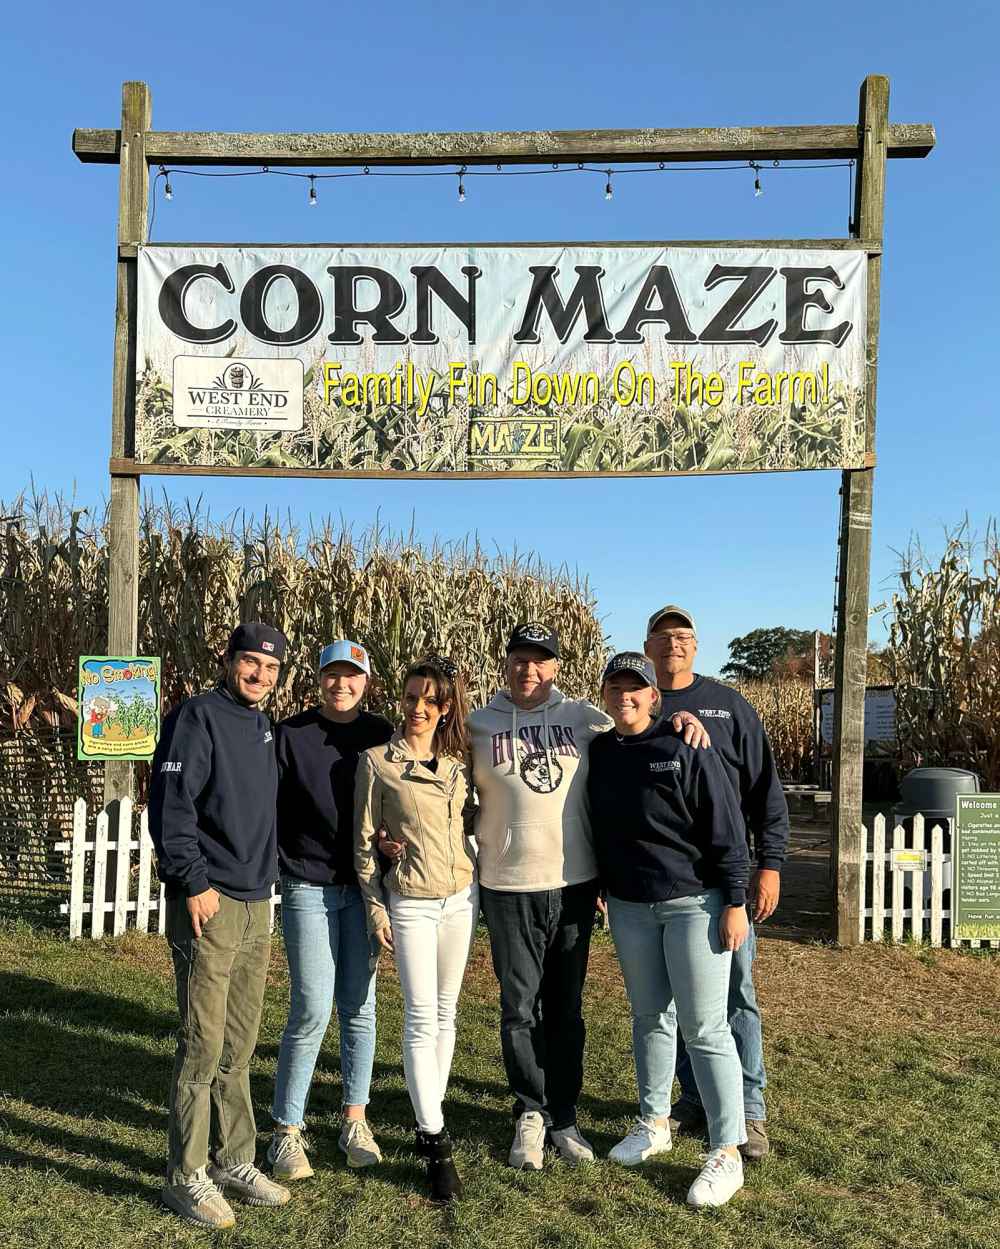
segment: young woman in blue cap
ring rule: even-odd
[[[377,1164],[382,1158],[366,1119],[375,1044],[375,968],[353,856],[353,800],[357,763],[364,751],[389,740],[393,727],[382,717],[361,709],[370,676],[370,661],[364,646],[342,639],[325,646],[319,657],[319,704],[281,722],[275,731],[278,766],[277,834],[281,882],[281,919],[290,977],[290,1012],[280,1045],[273,1105],[274,1132],[267,1156],[275,1177],[289,1182],[313,1175],[303,1135],[307,1102],[318,1055],[335,1003],[339,1022],[344,1118],[338,1144],[352,1169]]]
[[[611,1150],[610,1159],[630,1166],[671,1148],[669,1116],[679,1020],[708,1120],[710,1151],[686,1198],[693,1207],[724,1205],[744,1183],[739,1146],[746,1141],[741,1066],[726,1015],[731,957],[747,937],[746,891],[749,874],[749,857],[742,816],[721,762],[713,750],[693,750],[682,741],[662,714],[654,664],[638,652],[623,652],[610,659],[602,679],[602,695],[615,727],[592,741],[587,785],[598,864],[607,899],[609,921],[630,1001],[640,1114],[628,1135]]]

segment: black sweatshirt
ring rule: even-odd
[[[278,799],[278,851],[281,873],[317,884],[357,885],[357,876],[354,868],[353,811],[355,774],[360,752],[389,742],[394,730],[385,718],[362,710],[351,723],[335,723],[313,708],[278,723],[276,733],[279,774]]]
[[[726,905],[744,905],[749,874],[749,853],[743,821],[734,793],[721,762],[713,750],[692,750],[674,731],[668,718],[661,717],[640,735],[620,736],[613,730],[598,735],[590,745],[588,789],[595,849],[603,886],[611,896],[627,901],[650,903],[699,894],[711,888],[720,888]]]
[[[720,682],[696,674],[693,683],[681,690],[662,690],[663,714],[669,717],[679,711],[687,711],[701,719],[711,737],[713,750],[718,754],[737,793],[753,848],[755,868],[781,870],[789,843],[789,826],[787,805],[766,733],[755,708],[735,690]]]
[[[152,764],[149,803],[149,830],[156,850],[160,876],[170,897],[197,895],[211,887],[240,902],[269,898],[272,884],[277,878],[275,819],[277,770],[270,718],[258,711],[241,705],[221,686],[188,699],[165,718]]]

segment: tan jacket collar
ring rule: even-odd
[[[413,750],[400,731],[396,731],[387,746],[385,755],[389,761],[397,763],[410,763],[422,767],[422,775],[443,783],[451,783],[461,766],[460,761],[449,755],[438,755],[438,771],[434,773],[422,766],[425,761],[417,757]]]

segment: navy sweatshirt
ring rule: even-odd
[[[353,821],[354,781],[360,752],[389,742],[394,727],[383,717],[363,711],[351,723],[335,723],[313,708],[280,722],[275,730],[279,775],[278,798],[278,853],[281,872],[315,884],[358,885],[354,866]]]
[[[149,829],[157,854],[159,873],[169,897],[197,895],[211,887],[240,902],[268,898],[277,875],[275,821],[277,773],[271,721],[261,712],[241,705],[221,686],[188,699],[165,718],[152,764],[149,803]]]
[[[674,732],[668,718],[660,717],[644,733],[621,737],[613,729],[596,737],[590,745],[588,790],[595,847],[602,883],[609,895],[627,901],[650,903],[698,894],[719,887],[728,906],[745,904],[750,864],[745,829],[736,798],[721,762],[713,750],[693,750]]]
[[[788,809],[767,736],[757,713],[748,701],[734,689],[720,682],[696,674],[693,683],[682,690],[661,690],[664,714],[669,717],[679,711],[687,711],[701,719],[711,737],[713,750],[719,755],[739,799],[749,836],[752,841],[755,868],[780,870],[785,860],[789,839]]]

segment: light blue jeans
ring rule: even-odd
[[[764,1060],[761,1019],[753,982],[753,968],[757,946],[754,928],[751,922],[747,940],[732,957],[728,1002],[728,1017],[743,1071],[743,1100],[746,1120],[766,1120],[764,1093],[767,1084]],[[700,1106],[700,1100],[691,1064],[686,1051],[683,1035],[677,1035],[677,1060],[676,1075],[681,1091],[679,1100],[694,1106]]]
[[[322,886],[291,877],[281,877],[281,922],[289,970],[291,993],[289,1017],[280,1043],[272,1116],[277,1123],[302,1127],[316,1062],[335,1002],[339,1021],[343,1105],[367,1105],[375,1051],[375,978],[361,892],[356,886]]]
[[[711,1149],[745,1143],[746,1138],[742,1091],[742,1071],[727,1017],[731,954],[723,949],[717,928],[723,905],[721,891],[711,890],[699,895],[646,905],[608,897],[609,921],[630,1002],[633,1022],[633,1045],[641,1115],[645,1119],[669,1115],[676,1056],[676,1032],[679,1019],[707,1118]]]

